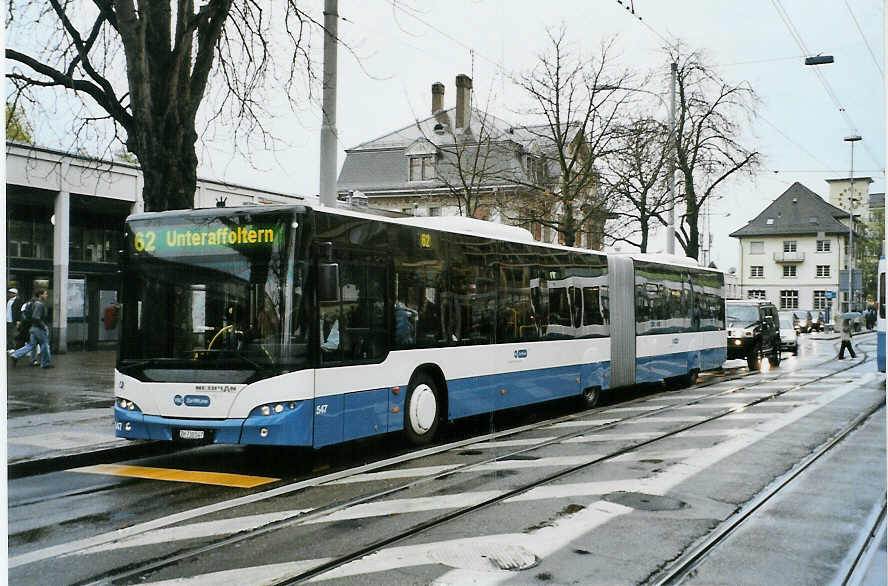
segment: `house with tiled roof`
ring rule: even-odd
[[[537,126],[515,126],[495,116],[472,107],[472,79],[459,74],[456,78],[456,106],[444,109],[445,84],[437,82],[432,85],[430,116],[412,122],[396,130],[348,149],[337,183],[339,199],[347,199],[355,194],[364,197],[371,207],[418,216],[472,215],[476,218],[509,224],[502,204],[519,206],[528,187],[538,185],[557,176],[558,171],[543,154],[545,128]],[[602,226],[584,226],[575,246],[601,248]],[[558,233],[535,222],[527,226],[538,241],[559,242]],[[454,193],[477,193],[469,214]]]
[[[847,275],[850,226],[849,212],[827,202],[820,196],[797,181],[746,225],[729,235],[739,240],[741,249],[739,271],[742,298],[769,298],[782,309],[797,309],[847,311],[849,307]],[[859,277],[855,284],[855,297],[859,301],[861,294]],[[855,226],[855,237],[860,237],[863,226],[858,222]],[[840,285],[843,275],[845,282]]]

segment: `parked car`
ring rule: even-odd
[[[798,354],[799,317],[794,312],[790,310],[778,312],[779,318],[780,346],[781,350],[791,351],[794,356]]]
[[[800,333],[808,333],[812,331],[814,327],[814,319],[811,311],[805,310],[801,310],[797,309],[793,310],[799,318],[799,329]]]
[[[770,365],[774,367],[779,365],[781,353],[780,346],[781,342],[778,311],[774,304],[766,300],[726,300],[726,320],[728,331],[727,359],[746,358],[749,370],[760,370],[762,357],[768,356]]]

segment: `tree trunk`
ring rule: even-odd
[[[197,158],[193,141],[185,140],[170,148],[161,147],[143,151],[139,157],[144,176],[143,199],[146,211],[158,211],[178,209],[190,209],[194,207],[194,200],[197,178],[196,174]]]
[[[648,241],[649,223],[646,217],[643,214],[640,220],[641,239],[640,246],[640,253],[647,253]]]

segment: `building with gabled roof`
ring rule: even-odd
[[[419,216],[467,215],[454,193],[465,193],[467,184],[478,195],[472,215],[476,218],[502,223],[507,221],[500,212],[503,201],[518,206],[526,189],[558,176],[558,170],[547,164],[543,151],[546,127],[540,126],[515,126],[495,116],[471,107],[472,79],[460,74],[456,78],[456,106],[444,109],[444,85],[439,82],[432,85],[431,115],[347,150],[336,188],[341,200],[356,195],[372,207]],[[575,245],[593,248],[601,248],[601,226],[584,226]],[[526,226],[537,240],[556,243],[560,241],[557,232],[537,224]]]
[[[739,271],[741,294],[743,298],[769,298],[782,309],[834,310],[847,311],[849,307],[847,273],[842,288],[839,281],[848,267],[847,249],[850,235],[850,219],[849,212],[827,202],[820,196],[799,182],[795,182],[759,214],[744,226],[729,235],[739,240],[741,249]],[[855,296],[858,302],[861,296],[859,277],[855,285]],[[862,224],[856,223],[854,236],[859,237],[863,232]],[[840,300],[838,305],[833,303],[834,298]]]

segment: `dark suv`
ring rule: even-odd
[[[727,300],[726,305],[726,320],[728,331],[727,359],[746,358],[749,370],[760,370],[761,360],[764,356],[769,356],[769,362],[772,367],[778,366],[780,361],[780,344],[779,321],[777,309],[773,303],[761,300]]]

